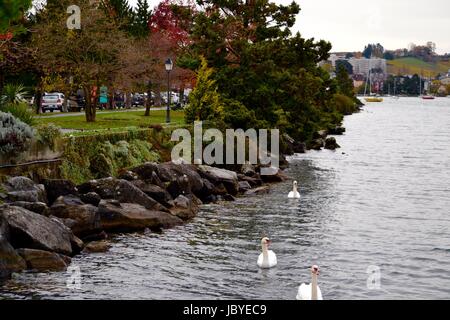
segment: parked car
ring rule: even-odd
[[[81,111],[86,108],[85,107],[86,103],[85,102],[84,96],[80,95],[75,95],[77,96],[71,96],[67,99],[67,103],[68,111],[71,112],[77,112]]]
[[[60,93],[45,93],[42,98],[41,104],[42,112],[44,112],[45,113],[48,109],[51,113],[55,110],[59,110],[59,111],[63,112],[65,108],[64,109],[65,98],[64,94]]]
[[[140,106],[144,106],[145,104],[145,99],[144,95],[138,94],[134,94],[132,98],[132,106],[136,106],[136,107]]]

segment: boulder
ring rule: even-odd
[[[47,216],[49,215],[49,209],[47,205],[43,202],[31,202],[21,201],[17,201],[9,204],[12,206],[16,206],[24,208],[28,210],[42,215]]]
[[[79,186],[78,188],[82,193],[95,192],[103,199],[112,199],[127,203],[134,203],[139,204],[148,209],[159,211],[164,211],[168,212],[168,209],[147,195],[137,187],[128,181],[119,179],[112,178],[108,178],[93,180]]]
[[[237,195],[239,190],[238,178],[236,172],[224,169],[209,166],[205,165],[199,165],[198,167],[200,175],[204,178],[209,180],[216,186],[222,182],[228,193],[232,195]]]
[[[342,135],[346,132],[346,128],[341,126],[336,126],[336,127],[329,129],[328,132],[329,135]]]
[[[163,181],[169,182],[181,177],[185,177],[188,179],[192,192],[197,195],[202,191],[203,185],[203,180],[198,171],[197,167],[193,165],[189,164],[179,163],[179,164],[172,162],[169,162],[158,165],[158,175],[161,179]]]
[[[178,197],[180,195],[188,195],[192,193],[190,182],[187,176],[185,174],[184,176],[178,177],[171,181],[167,187],[167,190],[174,199]]]
[[[200,199],[202,199],[209,196],[214,193],[214,189],[215,187],[209,180],[205,179],[203,179],[203,187],[199,195]]]
[[[61,196],[72,195],[78,196],[78,191],[75,185],[72,181],[60,179],[48,179],[44,181],[44,185],[46,190],[48,200],[51,205],[57,198]]]
[[[6,192],[5,193],[6,199],[10,202],[22,201],[29,202],[42,202],[47,203],[47,198],[45,188],[42,184],[37,184],[29,178],[20,176],[8,178],[6,182],[3,184],[3,188]]]
[[[240,172],[246,176],[252,177],[255,176],[256,172],[254,165],[250,164],[251,163],[247,163],[242,165]]]
[[[35,271],[41,272],[56,271],[63,271],[67,269],[68,263],[70,258],[64,258],[60,255],[54,252],[32,249],[25,248],[17,249],[17,252],[25,261],[28,269]]]
[[[320,150],[324,147],[325,143],[325,140],[321,138],[319,138],[312,141],[311,144],[310,148],[314,150]]]
[[[240,181],[239,184],[239,191],[240,193],[244,193],[252,188],[249,182],[245,181]]]
[[[151,180],[154,175],[158,176],[158,164],[152,162],[148,162],[143,164],[132,169],[131,171],[137,174],[138,178],[144,180]],[[170,178],[169,180],[166,181],[170,181]]]
[[[109,251],[110,245],[107,241],[94,241],[87,244],[84,249],[83,252],[92,253],[101,253]]]
[[[97,212],[99,210],[94,205],[83,203],[80,198],[72,195],[68,195],[66,196],[60,196],[49,209],[51,215],[60,218],[65,219],[65,224],[71,229],[74,234],[81,237],[101,231],[100,230],[100,218]],[[75,223],[66,220],[67,219],[74,221]]]
[[[251,186],[252,188],[256,187],[261,186],[263,182],[262,181],[259,175],[257,175],[254,177],[249,177],[242,175],[238,175],[239,181],[243,181],[248,182]]]
[[[16,252],[8,240],[9,232],[9,228],[5,220],[0,216],[0,280],[3,279],[9,278],[13,272],[19,272],[26,269],[26,264],[22,257]]]
[[[127,170],[122,172],[118,175],[118,179],[121,179],[126,180],[131,182],[140,178],[138,176],[135,172]]]
[[[330,137],[326,139],[325,144],[325,149],[334,150],[340,147],[337,142],[335,138],[334,137]]]
[[[67,255],[72,254],[71,237],[71,232],[59,223],[49,218],[30,211],[20,207],[10,206],[2,206],[0,209],[0,219],[3,218],[9,226],[10,234],[10,243],[15,248],[28,248],[51,251]]]
[[[249,190],[244,194],[247,195],[256,195],[265,194],[269,193],[270,189],[270,187],[268,186],[262,186],[257,188]]]
[[[158,230],[162,228],[168,228],[182,223],[181,219],[169,213],[155,210],[150,210],[141,205],[134,203],[120,203],[114,200],[102,200],[99,206],[99,211],[102,228],[107,231],[126,232],[139,230],[143,230],[146,228],[153,230]]]
[[[194,218],[199,210],[198,205],[195,200],[189,198],[183,195],[179,195],[174,201],[174,207],[170,209],[172,214],[184,220],[186,220]]]
[[[262,182],[271,183],[281,182],[287,180],[288,178],[281,170],[281,169],[273,167],[270,167],[265,169],[269,169],[269,173],[272,173],[268,175],[261,175]]]
[[[169,192],[157,185],[153,184],[146,183],[145,181],[141,180],[136,180],[132,182],[132,183],[146,194],[160,203],[169,208],[169,207],[173,206],[173,199]]]
[[[95,192],[88,192],[88,193],[80,195],[80,200],[87,204],[90,204],[97,207],[101,200],[101,197]]]

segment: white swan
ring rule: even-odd
[[[296,298],[298,300],[323,300],[322,294],[320,289],[318,285],[317,284],[317,280],[319,273],[319,267],[315,265],[311,268],[312,281],[311,284],[306,285],[304,283],[300,285]]]
[[[270,243],[271,242],[269,238],[265,237],[261,240],[262,249],[262,253],[261,253],[258,258],[257,265],[261,268],[266,269],[274,267],[277,265],[277,259],[275,254],[272,250],[268,250],[268,247]]]
[[[293,190],[288,194],[288,198],[291,199],[300,199],[300,194],[297,190],[297,181],[294,181],[293,184]]]

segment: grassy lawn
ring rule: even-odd
[[[35,117],[37,124],[45,124],[52,123],[64,129],[92,130],[121,128],[146,126],[153,124],[165,124],[165,111],[151,111],[149,117],[144,117],[144,111],[143,111],[117,112],[98,113],[96,117],[96,122],[92,123],[87,123],[84,115],[76,116],[60,116],[49,118]],[[171,124],[184,124],[184,112],[178,111],[171,111]]]
[[[440,73],[447,73],[450,68],[450,63],[446,62],[430,63],[425,62],[415,58],[410,57],[406,58],[396,59],[391,61],[387,61],[388,65],[388,72],[392,74],[422,74],[424,77],[435,76]]]

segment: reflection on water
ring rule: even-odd
[[[67,275],[63,273],[37,274],[19,274],[0,288],[0,297],[15,298],[58,299],[62,298],[107,299],[294,299],[300,282],[310,282],[308,269],[313,263],[322,267],[319,282],[325,299],[369,299],[450,298],[450,238],[448,234],[450,219],[448,212],[450,205],[450,99],[423,100],[404,98],[366,106],[363,112],[346,118],[347,134],[337,138],[342,148],[335,152],[330,151],[312,152],[292,158],[287,174],[299,182],[301,201],[287,200],[287,194],[291,188],[291,181],[272,186],[270,194],[239,199],[233,203],[206,205],[193,222],[161,233],[119,235],[115,237],[110,252],[77,256],[73,261],[82,270],[82,289],[73,291],[66,288]],[[270,270],[260,270],[255,266],[260,249],[260,238],[269,235],[273,241],[271,248],[278,256],[278,267]],[[367,268],[373,265],[381,267],[381,290],[367,289]]]

